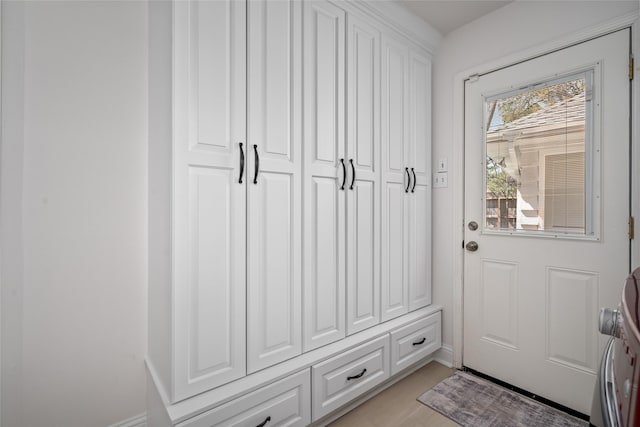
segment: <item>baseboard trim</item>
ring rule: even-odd
[[[433,359],[434,360],[450,368],[454,367],[453,366],[453,349],[451,346],[443,344],[441,348],[434,354]]]
[[[147,422],[146,413],[143,413],[136,416],[130,418],[108,426],[109,427],[147,427]]]

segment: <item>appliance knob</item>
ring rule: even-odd
[[[621,316],[619,311],[611,309],[605,308],[601,308],[599,318],[599,329],[600,333],[613,336],[619,339],[620,335]]]

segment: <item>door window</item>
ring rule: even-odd
[[[485,130],[484,134],[486,164],[484,178],[484,231],[514,234],[595,237],[592,224],[593,189],[591,166],[594,155],[591,145],[592,70],[561,78],[538,83],[485,98]]]

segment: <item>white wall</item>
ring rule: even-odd
[[[445,157],[449,158],[449,188],[433,190],[433,240],[434,254],[433,263],[434,303],[443,305],[443,344],[453,345],[453,320],[452,283],[461,273],[454,264],[454,253],[461,254],[461,241],[454,232],[454,228],[463,224],[453,224],[454,210],[456,206],[454,198],[459,196],[455,190],[455,176],[461,172],[455,169],[453,144],[456,128],[461,129],[462,123],[455,122],[454,99],[455,93],[454,84],[462,85],[461,81],[455,81],[456,75],[467,70],[487,71],[483,64],[499,62],[499,59],[539,46],[638,9],[639,1],[516,1],[445,36],[434,62],[433,137],[433,161]]]
[[[3,188],[15,183],[22,186],[22,198],[3,194],[3,252],[21,251],[3,258],[3,271],[10,258],[23,262],[22,274],[9,278],[3,273],[3,381],[3,427],[105,426],[142,413],[145,407],[146,300],[147,228],[147,19],[145,2],[89,1],[31,1],[18,4],[3,1],[3,42],[9,50],[17,49],[7,41],[24,39],[23,83],[18,72],[3,74],[4,106],[23,119],[23,123],[11,123],[3,133],[2,168]],[[20,68],[20,54],[11,56],[3,49],[3,69]],[[24,14],[24,26],[20,25],[20,8]]]

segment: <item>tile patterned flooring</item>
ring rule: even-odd
[[[443,380],[455,371],[436,362],[431,362],[359,406],[335,421],[329,426],[337,427],[451,427],[459,425],[417,401],[417,397]]]

